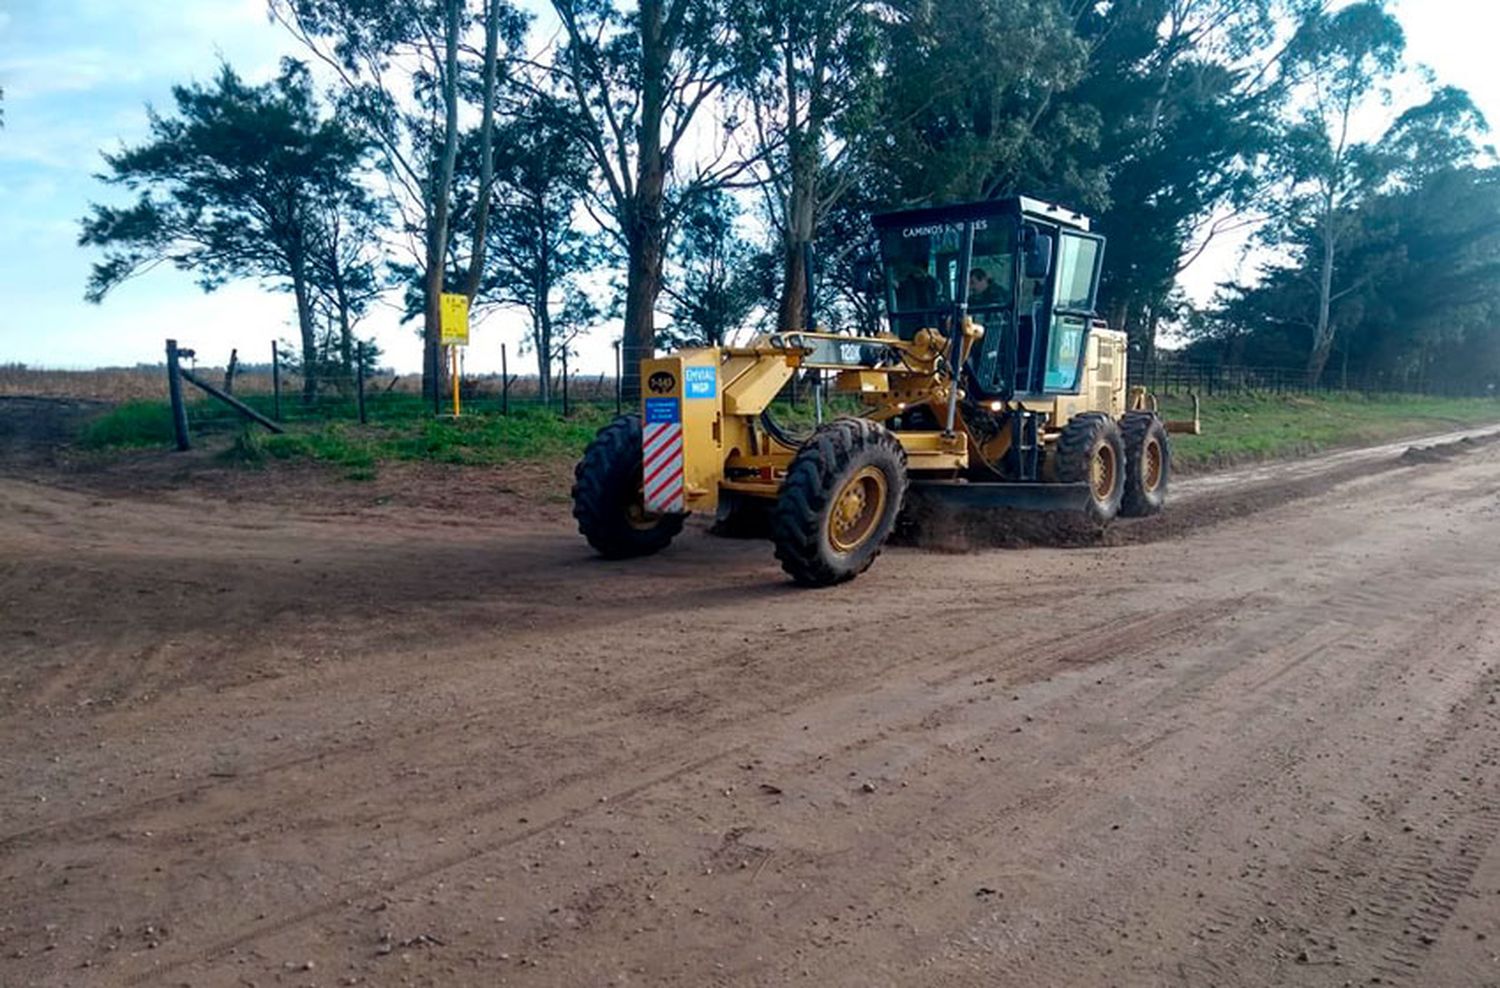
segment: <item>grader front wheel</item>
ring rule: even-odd
[[[666,547],[683,528],[684,517],[679,514],[656,514],[645,511],[642,489],[642,425],[638,415],[626,415],[617,418],[599,431],[576,468],[572,495],[574,504],[573,511],[581,532],[596,551],[608,559],[622,559],[652,554]]]
[[[1067,483],[1087,482],[1091,495],[1085,512],[1090,521],[1100,525],[1107,525],[1120,511],[1125,485],[1125,452],[1120,429],[1113,420],[1103,413],[1087,412],[1076,416],[1067,423],[1058,440],[1057,453],[1057,474],[1060,481]]]
[[[790,465],[772,514],[772,531],[778,560],[796,583],[809,586],[828,586],[853,578],[871,565],[894,527],[904,499],[907,483],[905,450],[892,434],[881,426],[868,420],[844,419],[820,427],[800,449]]]

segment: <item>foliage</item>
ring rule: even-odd
[[[175,440],[170,404],[154,400],[133,400],[121,404],[90,422],[80,437],[80,444],[87,449],[146,447],[166,446]]]
[[[529,318],[528,345],[537,361],[540,396],[545,403],[551,399],[552,382],[561,354],[600,319],[600,308],[581,283],[581,277],[597,267],[608,255],[602,237],[583,231],[575,220],[594,174],[578,136],[577,121],[568,105],[547,93],[533,93],[520,107],[517,117],[501,128],[495,171],[495,202],[487,236],[490,261],[475,298],[483,305],[515,306]]]
[[[590,190],[591,211],[614,239],[625,264],[624,339],[627,380],[634,382],[639,359],[655,347],[655,312],[662,285],[667,241],[678,214],[704,192],[728,186],[748,174],[755,155],[741,155],[732,139],[739,121],[731,111],[714,119],[704,108],[715,109],[746,71],[727,5],[721,0],[643,0],[628,10],[605,0],[551,0],[566,37],[552,67],[560,85],[569,94],[583,147],[599,177]],[[692,167],[682,167],[694,144],[702,150]]]
[[[802,248],[816,239],[820,226],[867,170],[883,84],[880,67],[885,51],[878,6],[866,0],[773,0],[734,7],[736,37],[745,55],[737,88],[744,93],[753,123],[759,185],[765,216],[778,244],[780,276],[777,324],[781,330],[796,328],[803,323],[807,289]]]
[[[365,152],[364,138],[342,118],[321,113],[307,66],[288,59],[272,83],[248,86],[229,65],[222,65],[213,86],[174,87],[175,117],[149,112],[150,141],[106,155],[105,182],[138,195],[130,206],[94,205],[82,224],[81,244],[102,249],[104,257],[92,270],[86,297],[97,303],[123,282],[163,262],[194,273],[208,292],[234,278],[264,278],[294,293],[305,365],[316,367],[316,325],[313,297],[321,269],[342,263],[328,253],[331,228],[365,209],[354,178]],[[308,374],[305,385],[309,398],[316,390],[316,375]]]
[[[1387,111],[1385,131],[1368,132],[1390,100],[1391,82],[1404,70],[1402,29],[1380,1],[1368,0],[1330,11],[1319,8],[1308,12],[1287,47],[1285,94],[1264,165],[1268,222],[1257,232],[1258,243],[1273,252],[1252,283],[1226,286],[1213,310],[1193,320],[1198,356],[1289,367],[1301,363],[1314,379],[1381,378],[1399,385],[1445,381],[1476,389],[1500,379],[1495,327],[1500,295],[1494,276],[1500,204],[1491,153],[1480,144],[1488,125],[1465,92],[1441,85],[1400,112]]]
[[[439,358],[440,294],[457,290],[473,298],[483,273],[485,237],[492,182],[491,157],[498,112],[500,66],[522,42],[528,19],[505,0],[482,0],[480,11],[471,11],[468,0],[269,0],[270,13],[303,45],[335,73],[340,83],[340,105],[367,128],[379,153],[380,172],[418,278],[424,341],[423,391],[431,400],[441,389],[442,363]],[[466,263],[456,284],[446,279],[459,252],[453,216],[459,148],[464,138],[460,108],[477,96],[479,120],[477,185],[469,191],[475,204]],[[464,43],[471,29],[483,37],[478,47]]]
[[[1349,287],[1340,293],[1330,323],[1337,340],[1332,376],[1384,374],[1395,383],[1445,381],[1472,388],[1500,382],[1500,340],[1494,330],[1500,314],[1500,170],[1460,167],[1430,174],[1410,188],[1398,185],[1363,202],[1346,216],[1346,248],[1338,271]],[[1233,362],[1288,366],[1315,349],[1315,325],[1308,316],[1317,308],[1317,230],[1308,230],[1299,262],[1270,269],[1259,285],[1223,295],[1219,312],[1198,328],[1200,351]]]
[[[737,230],[739,211],[732,198],[720,191],[700,195],[679,222],[675,241],[677,262],[664,288],[673,322],[659,333],[660,342],[669,347],[721,345],[748,320],[759,300],[755,250]]]
[[[893,0],[885,27],[889,62],[884,75],[884,97],[871,143],[873,160],[891,205],[915,205],[957,199],[982,199],[1024,190],[1043,197],[1088,190],[1082,204],[1098,204],[1104,192],[1104,174],[1085,173],[1073,153],[1096,140],[1101,116],[1091,105],[1058,103],[1055,97],[1081,82],[1087,67],[1087,47],[1059,0],[975,0],[965,3]]]
[[[1400,66],[1405,40],[1399,24],[1379,0],[1367,0],[1331,12],[1320,9],[1309,14],[1299,27],[1290,46],[1288,70],[1296,100],[1269,159],[1271,172],[1282,188],[1272,219],[1261,235],[1305,242],[1305,265],[1315,280],[1317,300],[1309,319],[1313,334],[1306,364],[1310,373],[1320,375],[1331,351],[1337,327],[1332,317],[1332,306],[1362,283],[1338,278],[1338,260],[1358,231],[1354,218],[1361,199],[1379,185],[1379,157],[1374,146],[1354,139],[1356,117],[1371,95],[1380,92]]]
[[[803,246],[816,244],[815,319],[821,327],[866,334],[881,328],[883,300],[870,274],[871,211],[1024,193],[1086,210],[1112,242],[1103,269],[1099,314],[1129,333],[1135,357],[1153,357],[1167,328],[1187,333],[1198,358],[1299,367],[1327,381],[1344,374],[1426,383],[1448,374],[1479,385],[1500,375],[1494,264],[1500,198],[1484,120],[1466,93],[1412,70],[1390,0],[971,0],[774,0],[746,5],[720,0],[550,0],[555,36],[527,38],[529,19],[507,0],[268,0],[272,14],[336,78],[336,114],[318,107],[306,69],[292,64],[268,87],[245,86],[226,66],[216,89],[179,89],[177,118],[153,118],[152,144],[107,157],[113,183],[144,192],[135,208],[99,208],[85,223],[85,241],[106,247],[93,295],[162,260],[192,269],[209,288],[229,277],[264,277],[295,292],[308,377],[347,374],[361,314],[395,283],[424,327],[426,392],[436,387],[436,298],[443,290],[467,293],[478,310],[520,310],[544,392],[575,338],[612,314],[598,297],[617,279],[628,392],[638,358],[655,347],[719,340],[739,325],[801,325],[807,306]],[[1181,276],[1230,234],[1250,239],[1258,265],[1201,312],[1182,292]],[[325,133],[342,135],[347,152],[319,151]],[[204,106],[239,124],[238,146]],[[264,184],[286,194],[239,201]],[[292,187],[286,171],[312,176]]]

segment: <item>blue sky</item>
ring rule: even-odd
[[[92,256],[75,245],[79,219],[103,192],[93,176],[100,168],[99,150],[144,137],[146,103],[166,108],[173,83],[210,78],[221,56],[254,81],[271,76],[280,55],[297,52],[280,29],[268,22],[263,0],[0,0],[0,86],[6,90],[0,141],[0,362],[71,368],[159,361],[164,338],[172,334],[197,348],[207,362],[222,363],[236,346],[243,360],[264,360],[272,339],[293,337],[289,298],[244,281],[205,296],[186,275],[162,268],[123,286],[97,307],[81,300]],[[1399,0],[1394,6],[1407,29],[1411,59],[1432,67],[1440,81],[1467,87],[1495,125],[1500,126],[1500,74],[1494,67],[1493,41],[1500,26],[1500,5],[1493,0]],[[517,320],[501,316],[475,329],[467,366],[479,371],[497,366],[501,341],[515,353],[523,333]],[[396,368],[410,371],[420,365],[420,349],[412,331],[384,313],[367,323]],[[1208,257],[1187,281],[1195,294],[1231,272],[1235,252],[1227,246]],[[599,371],[609,362],[609,332],[601,331],[583,353],[583,370]]]

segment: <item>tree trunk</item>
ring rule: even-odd
[[[642,82],[640,123],[637,131],[636,187],[622,217],[627,251],[627,277],[624,322],[624,395],[626,402],[636,402],[640,395],[640,361],[655,353],[655,306],[661,290],[666,228],[663,205],[666,174],[661,132],[667,94],[666,74],[671,42],[664,34],[662,0],[640,0],[638,15],[641,37]]]
[[[430,248],[424,280],[425,307],[424,314],[423,396],[427,405],[435,408],[443,387],[443,363],[440,350],[441,326],[440,298],[443,287],[443,272],[441,258],[436,263],[430,258]]]
[[[817,161],[800,151],[793,165],[790,198],[787,207],[783,265],[783,287],[778,316],[778,329],[784,332],[799,329],[814,330],[815,326],[805,326],[808,286],[803,244],[813,241],[815,226]]]
[[[295,265],[292,274],[293,287],[301,342],[303,387],[302,396],[304,404],[312,404],[316,397],[318,360],[314,314],[306,277],[299,264]]]
[[[499,0],[485,0],[485,46],[483,67],[483,104],[481,114],[480,167],[479,186],[469,266],[463,290],[472,304],[481,284],[486,253],[487,231],[492,201],[492,188],[494,184],[494,124],[498,66]]]
[[[336,303],[340,337],[340,359],[346,375],[354,375],[354,345],[350,315],[351,304],[341,275],[336,275],[335,286]]]
[[[818,121],[813,118],[814,108],[810,102],[807,119],[800,119],[798,112],[799,94],[797,62],[800,52],[799,19],[796,9],[787,11],[787,29],[782,51],[785,94],[785,126],[789,175],[788,199],[784,206],[783,285],[778,315],[778,329],[784,332],[799,329],[814,330],[815,326],[805,326],[809,287],[803,246],[814,238],[819,146]],[[810,83],[815,91],[819,81],[815,78]]]
[[[552,336],[551,320],[544,297],[540,306],[534,315],[534,340],[538,366],[538,395],[544,405],[550,405],[551,396]]]
[[[661,289],[663,253],[660,215],[653,220],[649,219],[632,225],[629,235],[624,337],[624,395],[629,403],[640,397],[640,361],[655,354],[654,308]]]
[[[1336,252],[1335,240],[1330,225],[1333,217],[1325,214],[1322,241],[1323,252],[1319,288],[1319,307],[1312,348],[1309,357],[1307,368],[1309,384],[1314,386],[1320,380],[1330,354],[1334,336],[1331,324],[1332,285]]]
[[[1159,308],[1155,305],[1151,305],[1145,322],[1142,340],[1142,353],[1147,361],[1155,360],[1156,352],[1156,342],[1159,329],[1159,321],[1160,317]]]
[[[425,282],[424,359],[423,396],[435,409],[443,387],[443,363],[440,358],[441,306],[449,234],[450,195],[453,183],[458,147],[458,71],[459,17],[462,0],[445,0],[443,96],[445,111],[443,150],[434,184],[428,219]]]

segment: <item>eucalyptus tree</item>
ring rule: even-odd
[[[735,8],[735,30],[747,70],[741,83],[759,154],[758,173],[767,218],[779,244],[781,274],[777,323],[783,331],[801,326],[806,306],[805,245],[815,242],[820,224],[863,176],[879,107],[885,34],[882,28],[880,6],[870,0],[767,0]]]
[[[1337,330],[1332,311],[1337,302],[1361,288],[1361,281],[1339,278],[1339,256],[1358,232],[1357,207],[1378,186],[1381,176],[1374,140],[1360,140],[1357,117],[1401,69],[1406,39],[1399,23],[1382,0],[1365,0],[1330,12],[1319,8],[1308,14],[1296,30],[1287,61],[1290,116],[1269,161],[1282,187],[1276,217],[1266,232],[1270,237],[1303,242],[1313,261],[1306,269],[1314,284],[1317,304],[1309,320],[1313,332],[1305,366],[1311,378],[1320,378],[1333,347]]]
[[[493,179],[492,157],[504,72],[525,35],[526,17],[504,0],[379,0],[268,0],[271,15],[331,70],[339,82],[342,104],[360,119],[373,136],[392,206],[419,275],[424,347],[424,394],[433,402],[441,391],[440,296],[445,290],[475,296],[484,271],[488,215]],[[465,132],[460,109],[475,107],[481,163],[469,193],[477,206],[466,244],[456,244],[453,217],[458,154]],[[454,256],[464,258],[455,274]]]
[[[638,364],[655,347],[655,314],[662,287],[668,240],[675,221],[699,194],[743,182],[757,154],[741,144],[732,93],[745,72],[728,0],[641,0],[627,10],[608,0],[551,0],[564,40],[551,67],[571,98],[586,155],[598,175],[587,204],[625,258],[624,314],[625,388],[631,398],[638,388]]]
[[[106,169],[100,180],[135,196],[129,206],[95,204],[82,222],[80,244],[101,249],[104,258],[93,266],[85,297],[98,303],[122,283],[164,263],[193,274],[208,292],[236,278],[264,280],[293,294],[304,366],[304,398],[310,401],[317,391],[317,292],[328,264],[353,277],[342,254],[333,259],[322,254],[333,224],[363,224],[369,217],[357,184],[368,151],[364,134],[340,116],[327,114],[319,104],[305,64],[287,59],[275,79],[263,85],[249,85],[226,63],[212,84],[173,87],[174,114],[166,115],[149,110],[149,137],[144,143],[104,154]]]
[[[495,200],[486,236],[489,259],[476,296],[480,306],[507,306],[521,309],[527,317],[527,346],[537,362],[540,397],[549,401],[554,367],[564,348],[602,314],[584,280],[608,259],[602,236],[581,223],[582,203],[595,173],[582,147],[577,122],[568,103],[542,91],[529,97],[498,132],[495,168]]]
[[[663,332],[664,342],[672,346],[717,346],[726,343],[731,335],[746,324],[761,301],[757,250],[737,229],[740,211],[733,197],[719,189],[696,198],[678,223],[673,235],[674,262],[663,287],[673,324]]]

